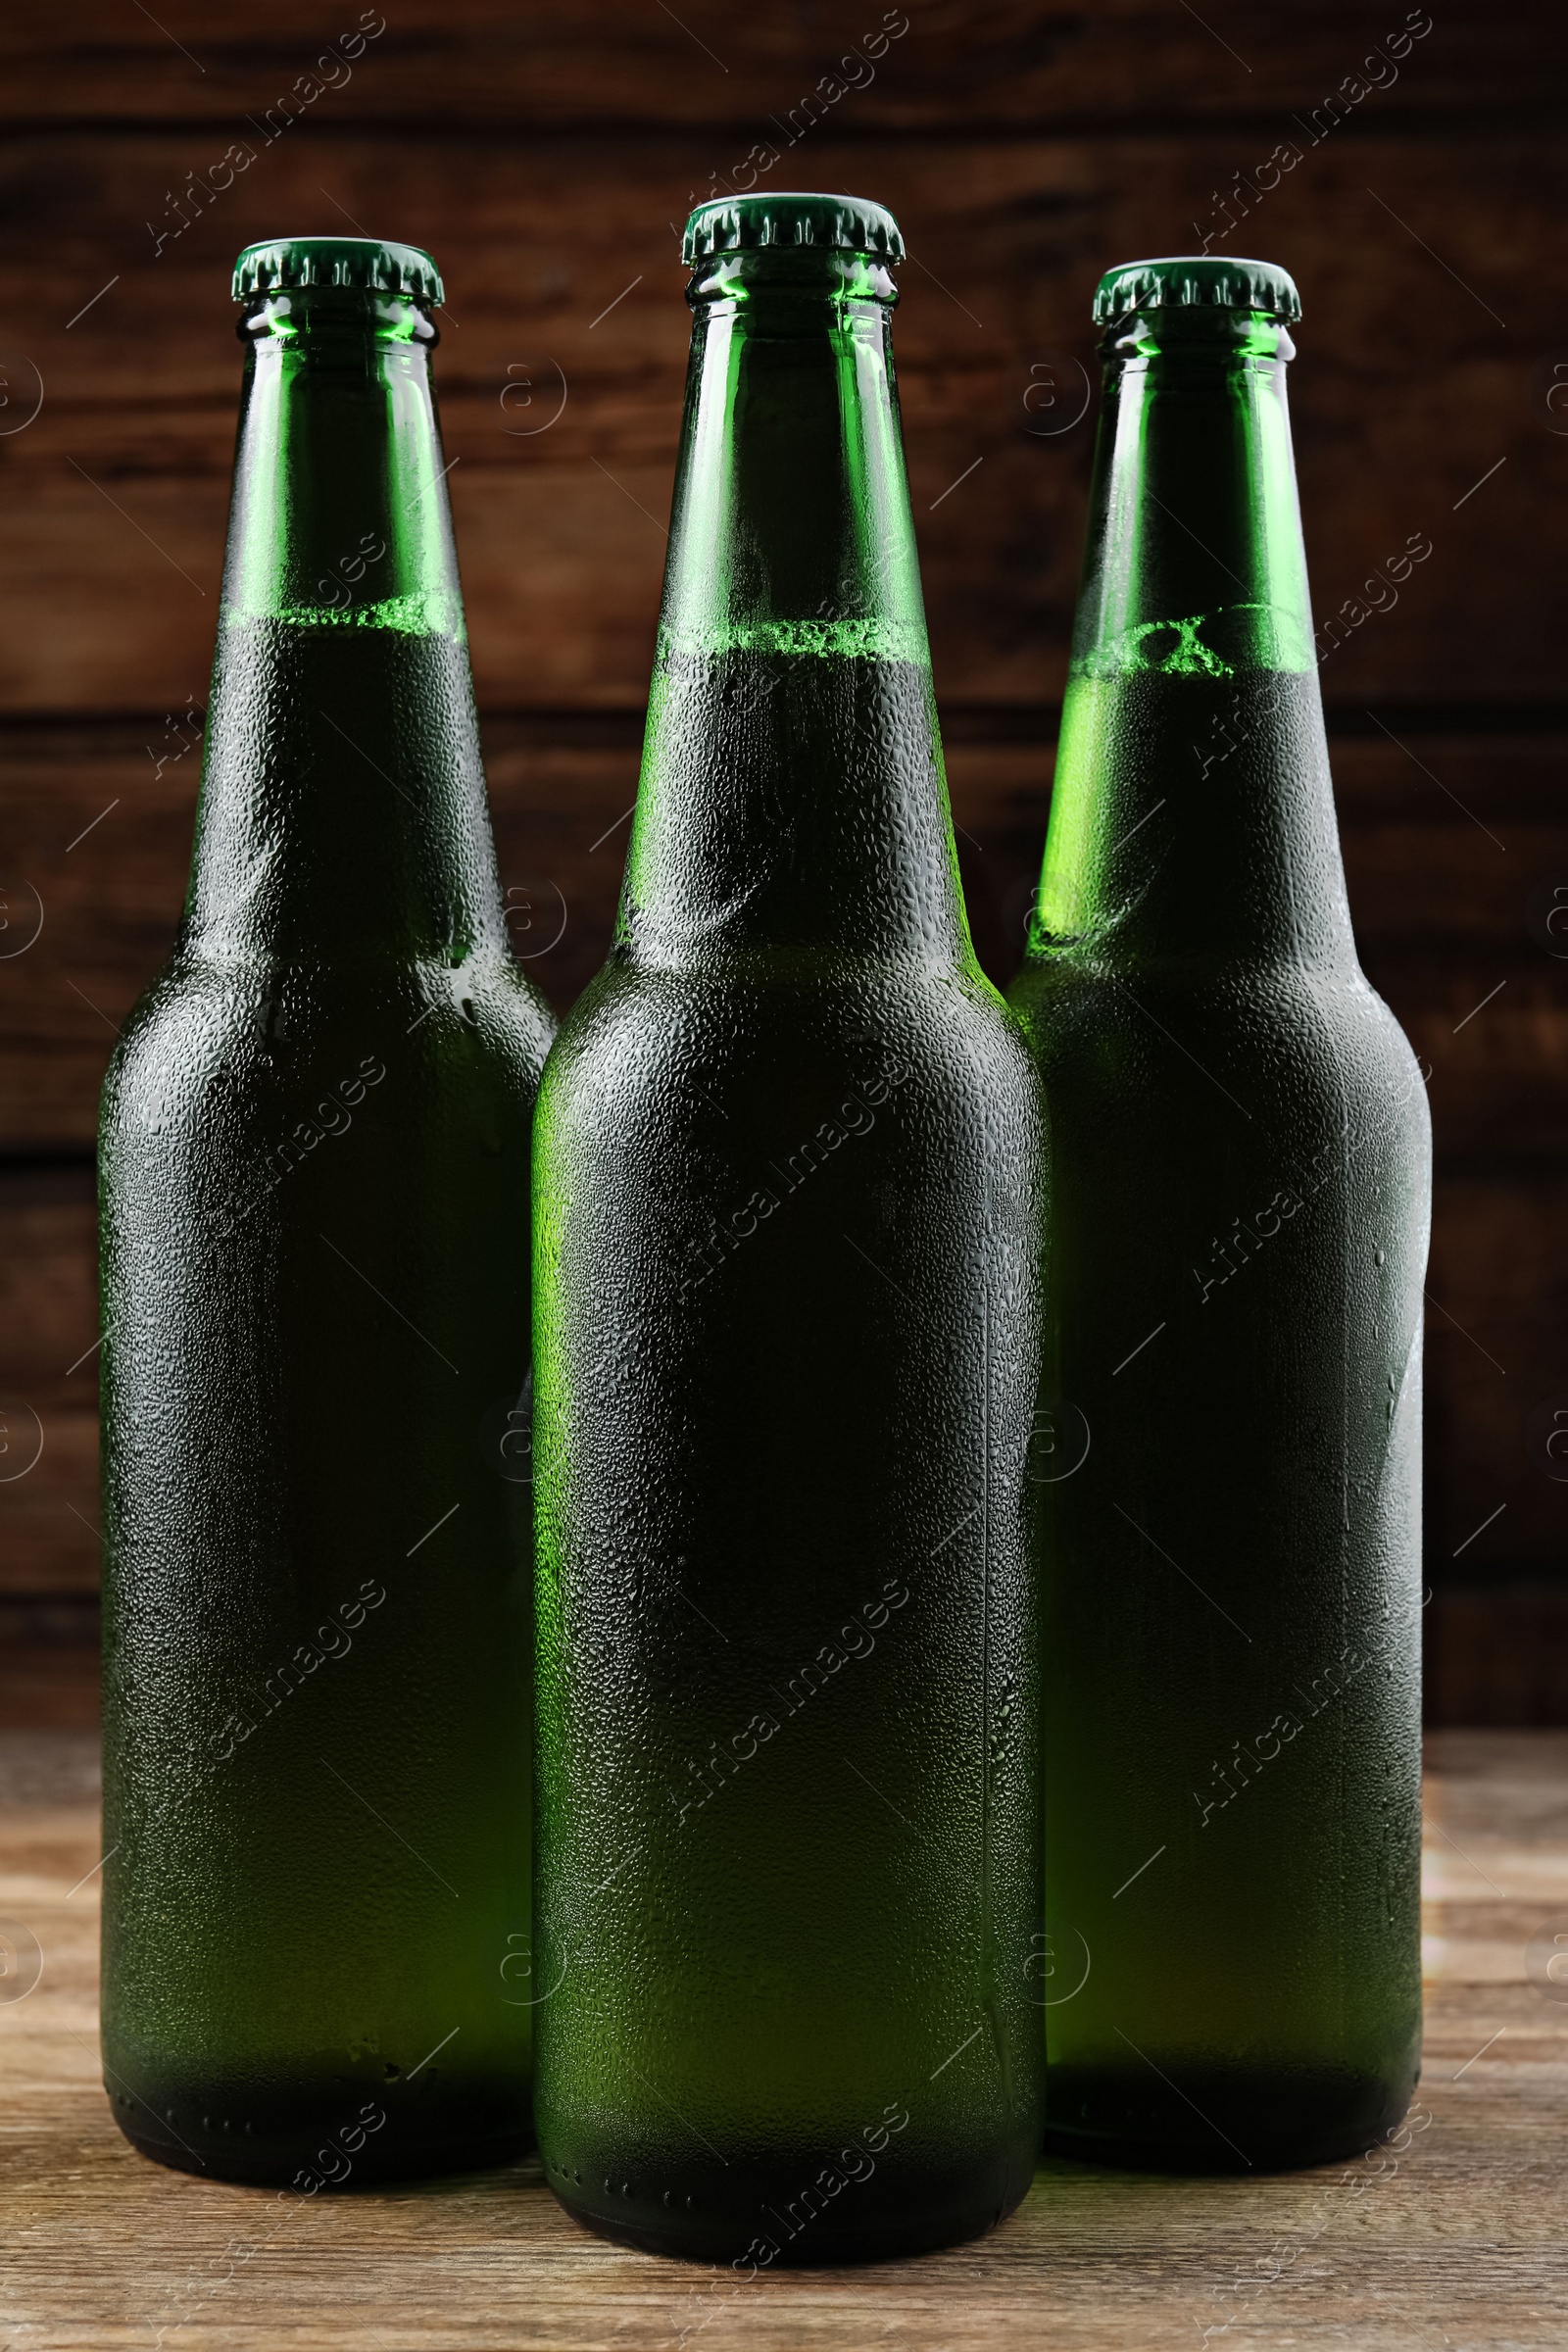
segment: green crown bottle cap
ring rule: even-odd
[[[1213,306],[1263,312],[1289,321],[1300,318],[1300,299],[1291,275],[1278,266],[1254,260],[1209,256],[1161,257],[1119,266],[1102,277],[1094,299],[1093,318],[1102,324],[1142,309],[1158,306]]]
[[[273,290],[292,287],[336,286],[409,294],[430,307],[439,306],[445,297],[439,272],[430,255],[410,245],[376,239],[306,236],[261,241],[245,248],[236,261],[232,282],[233,299],[243,302]]]
[[[835,194],[777,191],[766,195],[737,196],[712,200],[693,210],[686,226],[681,257],[688,266],[719,252],[773,246],[834,248],[896,263],[905,259],[905,246],[895,219],[886,209],[872,202]]]

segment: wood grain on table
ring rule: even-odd
[[[1344,2343],[1368,2352],[1544,2352],[1568,2341],[1568,2231],[1562,2188],[1568,2103],[1568,1997],[1554,1998],[1525,1952],[1533,1937],[1568,1931],[1568,1733],[1446,1733],[1428,1743],[1426,1873],[1427,2044],[1418,2102],[1395,2148],[1348,2165],[1257,2180],[1164,2180],[1048,2162],[1020,2212],[989,2239],[938,2256],[855,2270],[735,2276],[622,2251],[587,2236],[556,2207],[533,2161],[489,2175],[278,2204],[272,2191],[209,2183],[152,2167],[120,2138],[101,2090],[95,2035],[97,1778],[91,1735],[56,1731],[0,1734],[0,1920],[36,1937],[43,1973],[27,1997],[0,2003],[0,2342],[11,2352],[60,2352],[85,2346],[349,2347],[354,2352],[562,2351],[847,2352],[889,2346],[935,2352],[1048,2343],[1068,2352],[1219,2343],[1246,2352]]]

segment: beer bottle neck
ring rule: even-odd
[[[1093,484],[1089,536],[1031,956],[1082,954],[1114,961],[1256,959],[1354,966],[1317,681],[1286,395],[1286,366],[1294,350],[1283,324],[1262,313],[1161,305],[1121,321],[1105,345],[1106,380]]]
[[[339,286],[275,293],[253,304],[239,329],[247,347],[228,545],[183,945],[209,956],[435,956],[460,963],[478,948],[506,948],[494,871],[459,583],[429,368],[436,329],[408,296]]]
[[[704,264],[690,293],[696,318],[644,760],[616,946],[622,957],[678,963],[754,951],[815,951],[968,964],[972,959],[958,887],[899,423],[890,333],[894,288],[880,264],[830,248],[765,248],[724,253]]]

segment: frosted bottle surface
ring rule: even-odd
[[[106,1080],[101,1130],[105,1585],[104,2079],[121,2128],[149,2156],[199,2174],[313,2185],[491,2162],[528,2145],[530,1647],[528,1167],[532,1105],[552,1025],[540,996],[512,960],[488,818],[428,368],[433,268],[407,248],[297,239],[244,269],[245,401],[190,891],[172,958],[131,1015]]]
[[[615,948],[564,1027],[543,1081],[535,1157],[539,1600],[538,2125],[548,2180],[592,2228],[651,2248],[760,2269],[913,2249],[975,2233],[1014,2205],[1029,2180],[1039,2127],[1038,1836],[1034,1805],[1036,1654],[1026,1459],[1038,1346],[1042,1140],[1038,1085],[1021,1032],[974,964],[959,901],[890,368],[891,222],[873,208],[806,197],[739,207],[689,231],[696,331],[644,767]]]
[[[1430,1201],[1430,1141],[1422,1072],[1354,955],[1335,824],[1284,398],[1295,288],[1263,264],[1148,264],[1102,288],[1106,382],[1083,587],[1041,891],[1027,963],[1010,991],[1039,1054],[1051,1119],[1053,1210],[1042,1425],[1059,1440],[1046,1499],[1043,1743],[1048,1938],[1067,1981],[1087,1952],[1087,1981],[1048,2006],[1047,2138],[1064,2152],[1185,2169],[1252,2170],[1350,2154],[1398,2123],[1416,2077],[1421,2027],[1418,1925],[1421,1311]]]

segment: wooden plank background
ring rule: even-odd
[[[1091,288],[1110,262],[1192,247],[1226,194],[1247,217],[1216,247],[1284,261],[1304,295],[1293,395],[1309,557],[1320,618],[1417,530],[1434,554],[1323,665],[1348,867],[1362,958],[1429,1065],[1440,1167],[1428,1331],[1429,1708],[1439,1721],[1568,1721],[1568,1484],[1553,1479],[1543,1433],[1568,1396],[1568,960],[1544,920],[1568,866],[1563,789],[1568,714],[1558,624],[1568,536],[1568,348],[1560,29],[1544,4],[1442,12],[1393,59],[1423,11],[1350,0],[1291,12],[1253,0],[1123,0],[1078,12],[1011,0],[892,8],[831,0],[741,12],[705,0],[603,0],[549,9],[503,0],[207,6],[65,0],[0,30],[1,175],[10,269],[0,361],[0,1633],[66,1640],[89,1630],[96,1578],[91,1153],[97,1092],[114,1030],[166,954],[183,889],[225,519],[238,373],[227,268],[244,241],[288,230],[400,235],[433,249],[447,277],[438,380],[504,878],[526,888],[532,966],[563,1009],[604,954],[633,794],[689,329],[676,239],[689,203],[728,185],[756,148],[780,151],[761,183],[848,188],[891,203],[909,241],[897,336],[911,481],[966,886],[982,957],[1004,982],[1017,961],[1046,818],[1093,430]],[[1260,197],[1254,170],[1288,140],[1301,161]]]

